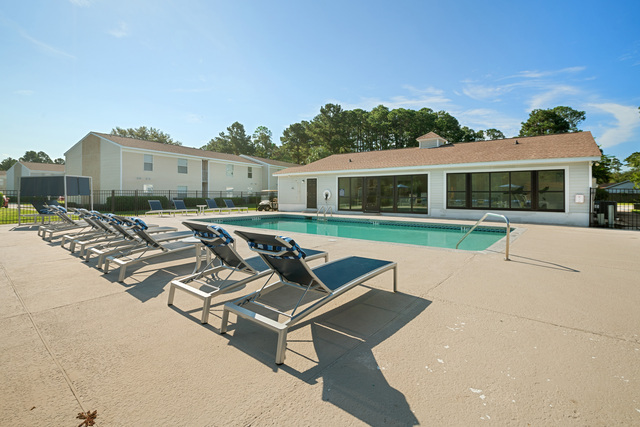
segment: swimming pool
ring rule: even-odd
[[[216,218],[205,219],[201,221],[272,230],[295,232],[320,235],[409,244],[446,248],[453,248],[469,229],[470,225],[440,224],[399,221],[340,218],[318,218],[314,216],[296,215],[270,215],[266,216],[248,216],[222,219]],[[480,226],[460,244],[459,249],[463,250],[478,251],[485,250],[505,236],[505,227]]]

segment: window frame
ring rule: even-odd
[[[177,170],[179,174],[188,174],[188,159],[184,159],[178,158],[177,161],[177,166],[178,170]],[[181,165],[181,163],[182,162],[185,164]],[[183,168],[182,170],[180,169]]]
[[[149,154],[144,154],[143,157],[143,171],[147,171],[152,172],[153,170],[153,155]],[[150,161],[147,161],[149,157]],[[148,166],[148,165],[150,165],[149,169]]]
[[[567,189],[566,180],[566,169],[543,169],[537,170],[486,171],[446,173],[446,209],[476,210],[494,210],[536,212],[566,212],[566,193]],[[544,192],[553,195],[562,195],[558,200],[562,201],[560,208],[552,209],[542,208],[542,193],[540,189],[540,173],[561,173],[561,190],[544,190]],[[513,190],[514,174],[522,174],[529,173],[528,185],[524,191],[518,192]],[[507,187],[509,191],[493,189],[492,182],[493,175],[509,173]],[[482,174],[488,174],[489,180],[486,190],[474,187],[473,177]],[[453,189],[450,179],[456,177],[465,176],[465,190]],[[508,207],[493,206],[493,200],[502,200],[503,198],[493,197],[493,193],[503,196],[507,192]],[[487,206],[478,206],[478,196],[486,193]],[[452,200],[459,201],[464,194],[464,206],[451,204]],[[515,202],[521,203],[526,207],[515,206]],[[521,184],[516,187],[523,187]]]

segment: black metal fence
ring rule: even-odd
[[[195,208],[199,205],[206,205],[206,199],[214,199],[218,206],[225,206],[224,199],[231,199],[236,206],[247,207],[251,210],[255,210],[260,202],[261,198],[261,192],[223,191],[211,191],[207,192],[197,191],[158,190],[151,192],[147,192],[140,190],[101,190],[93,193],[93,207],[91,196],[71,196],[65,201],[57,198],[59,204],[72,208],[80,207],[88,209],[92,208],[101,212],[108,212],[126,215],[140,215],[150,210],[148,200],[159,200],[165,209],[173,208],[172,200],[177,199],[183,200],[188,208]],[[0,208],[0,224],[9,224],[23,222],[32,222],[38,219],[36,211],[32,204],[33,200],[44,201],[44,198],[24,197],[19,197],[18,191],[5,191],[4,195],[10,198],[7,207]],[[20,205],[18,210],[18,200]]]
[[[636,230],[640,230],[640,190],[632,189],[591,189],[590,220],[590,227],[605,227]]]

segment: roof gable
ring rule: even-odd
[[[58,164],[44,163],[30,162],[20,161],[18,162],[28,169],[34,171],[46,171],[64,173],[65,171],[65,165]]]

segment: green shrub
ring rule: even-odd
[[[140,211],[146,212],[150,210],[148,200],[159,200],[162,205],[163,209],[168,209],[173,208],[173,205],[166,196],[113,196],[115,197],[110,196],[106,198],[106,202],[102,211],[111,212],[111,211],[118,212],[127,211],[125,212]]]

